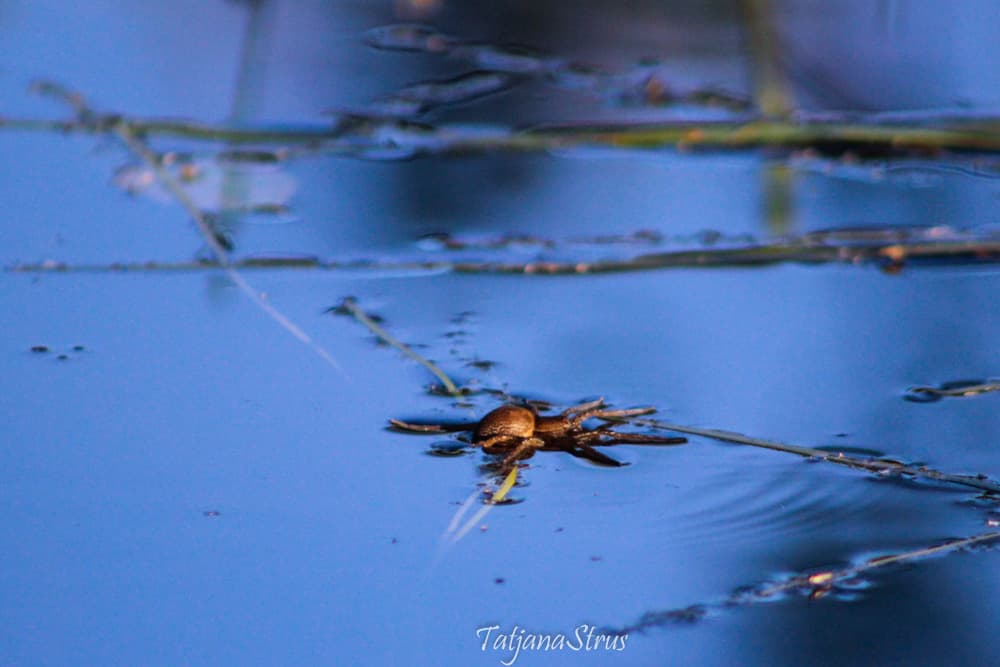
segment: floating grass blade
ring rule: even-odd
[[[490,504],[496,504],[504,500],[508,493],[514,486],[516,482],[518,474],[518,469],[516,464],[507,475],[503,483],[492,496],[490,499]]]
[[[377,338],[401,351],[406,356],[427,368],[442,384],[446,393],[452,396],[459,396],[463,393],[441,368],[415,351],[410,347],[393,336],[381,326],[369,315],[360,308],[353,297],[345,297],[340,305],[330,310],[338,314],[348,314],[371,331]]]

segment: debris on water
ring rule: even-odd
[[[472,383],[461,383],[456,391],[449,391],[448,388],[441,384],[432,383],[425,386],[425,390],[428,395],[435,396],[444,396],[448,397],[461,396],[470,396],[482,393],[482,390],[469,385]]]
[[[66,351],[60,353],[54,358],[61,361],[63,361],[70,359],[72,355],[70,353],[78,354],[85,351],[85,346],[77,344],[67,348],[64,348]],[[42,344],[30,346],[29,350],[31,353],[40,355],[52,352],[53,350],[50,346]]]
[[[323,312],[344,316],[354,316],[356,300],[353,296],[348,296],[343,299],[339,305],[328,308]],[[385,318],[380,315],[366,311],[364,315],[371,321],[378,324],[385,324]]]
[[[931,403],[946,397],[971,397],[1000,390],[1000,380],[994,379],[974,379],[972,380],[960,380],[944,382],[936,386],[916,386],[908,388],[903,395],[904,400],[919,403]]]
[[[438,53],[445,52],[453,42],[451,38],[428,26],[416,24],[394,24],[375,28],[366,32],[364,36],[365,43],[371,47],[386,50]]]
[[[374,48],[442,55],[469,63],[476,70],[447,81],[409,86],[383,101],[372,105],[371,114],[377,116],[412,116],[441,105],[456,103],[509,88],[518,83],[533,80],[562,89],[588,93],[610,105],[647,107],[684,106],[721,110],[726,113],[745,112],[753,107],[749,96],[712,87],[685,86],[678,83],[679,75],[669,64],[653,60],[640,60],[622,71],[615,72],[549,55],[525,46],[487,43],[455,38],[423,25],[401,24],[380,27],[366,32],[365,42]]]

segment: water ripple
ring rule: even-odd
[[[861,479],[848,480],[838,471],[818,467],[802,461],[784,462],[776,466],[773,461],[761,462],[746,460],[737,471],[728,466],[711,470],[690,486],[670,523],[672,533],[690,539],[731,542],[736,539],[764,540],[807,534],[835,522],[845,521],[865,513],[878,504],[880,494],[872,492],[872,486]]]

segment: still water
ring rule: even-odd
[[[868,572],[814,600],[796,593],[731,606],[733,593],[995,530],[1000,507],[971,488],[883,476],[693,435],[683,447],[619,445],[606,451],[629,466],[605,469],[560,452],[540,452],[526,462],[510,504],[495,507],[454,545],[441,540],[463,502],[491,480],[479,450],[448,458],[426,455],[449,436],[413,436],[386,431],[387,419],[474,420],[499,404],[498,392],[569,406],[601,395],[614,407],[655,406],[664,421],[923,465],[951,473],[1000,476],[998,393],[919,402],[903,400],[908,387],[1000,377],[998,271],[989,264],[879,270],[871,266],[787,264],[565,276],[468,274],[414,267],[411,262],[595,262],[669,250],[793,237],[830,228],[938,228],[992,235],[999,187],[988,173],[925,161],[902,170],[848,160],[789,160],[769,155],[598,148],[407,157],[386,152],[306,153],[274,166],[246,165],[236,181],[251,211],[228,208],[220,193],[230,173],[215,160],[225,143],[150,139],[157,150],[186,150],[215,181],[190,196],[219,223],[235,258],[307,256],[357,264],[338,270],[247,269],[241,276],[337,361],[331,366],[279,325],[219,270],[108,270],[114,263],[187,262],[209,256],[205,241],[167,191],[143,185],[149,169],[112,137],[3,128],[0,182],[5,183],[2,260],[4,443],[0,457],[1,663],[22,665],[119,664],[562,664],[569,665],[992,664],[1000,660],[995,610],[997,553],[983,546]],[[651,73],[692,94],[705,88],[736,102],[753,98],[741,14],[732,3],[583,3],[571,10],[553,3],[221,2],[6,3],[0,14],[3,117],[65,119],[66,107],[24,91],[29,81],[46,77],[81,92],[100,112],[284,128],[328,126],[360,112],[427,124],[453,122],[486,134],[545,124],[654,121],[745,113],[739,108],[667,105],[648,88]],[[955,110],[986,114],[998,107],[995,34],[1000,20],[986,3],[905,5],[887,0],[819,10],[775,4],[797,101],[808,110]],[[476,393],[458,400],[427,391],[433,376],[350,319],[326,312],[350,295],[387,329]],[[384,27],[403,21],[430,25],[439,50],[390,50]],[[657,613],[696,607],[706,612],[693,622],[664,622],[602,645],[593,637]],[[547,651],[531,646],[528,635],[565,638]]]

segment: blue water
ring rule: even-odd
[[[515,658],[510,648],[483,647],[484,628],[574,637],[579,628],[630,625],[646,612],[720,603],[737,588],[990,530],[991,505],[965,489],[889,480],[788,455],[694,437],[683,447],[618,446],[607,452],[630,466],[606,470],[557,452],[535,454],[511,495],[522,502],[492,509],[457,545],[441,541],[459,506],[484,483],[479,452],[447,459],[425,453],[441,436],[413,436],[385,431],[389,417],[474,420],[499,403],[490,393],[462,403],[426,392],[432,376],[350,320],[324,312],[350,294],[395,334],[465,383],[570,405],[601,395],[616,407],[655,405],[665,421],[734,431],[809,446],[870,450],[952,472],[1000,475],[998,394],[918,404],[901,399],[908,386],[1000,376],[998,272],[990,266],[911,269],[894,276],[863,266],[784,266],[562,277],[468,275],[415,271],[246,271],[249,282],[338,361],[334,369],[270,319],[219,272],[13,272],[9,266],[53,260],[73,265],[186,260],[205,255],[204,244],[180,207],[119,191],[112,175],[132,158],[112,139],[2,129],[0,172],[5,194],[0,284],[4,326],[0,471],[0,663],[22,665],[416,664],[493,665]],[[993,180],[943,171],[921,180],[860,178],[856,172],[805,169],[793,176],[791,216],[766,223],[762,157],[580,149],[569,153],[433,158],[387,163],[316,155],[287,164],[298,184],[288,224],[238,226],[235,255],[296,254],[387,262],[453,257],[417,240],[434,231],[477,240],[523,233],[563,241],[650,230],[670,238],[711,230],[763,238],[844,225],[991,225],[998,189]],[[791,599],[714,612],[701,622],[631,634],[620,651],[521,651],[514,664],[728,665],[821,664],[992,664],[1000,658],[995,632],[996,551],[952,554],[873,575],[856,601]],[[156,117],[229,118],[248,16],[244,3],[12,3],[0,13],[0,115],[61,118],[65,110],[23,92],[33,77],[54,78],[81,91],[99,109]],[[258,56],[240,114],[258,122],[324,122],[323,110],[360,106],[414,81],[457,74],[456,61],[367,49],[363,31],[399,19],[391,3],[275,3],[264,5]],[[889,3],[846,3],[834,14],[855,22],[866,57],[837,71],[870,99],[801,92],[813,104],[883,108],[996,105],[989,67],[996,19],[983,2],[950,7],[946,20]],[[735,17],[692,10],[685,42],[674,13],[655,3],[628,12],[600,6],[561,21],[541,9],[529,20],[482,7],[448,7],[425,19],[471,39],[534,44],[556,53],[623,69],[645,54],[689,61],[691,71],[735,89],[746,88]],[[512,124],[636,113],[545,87],[469,102],[455,117]],[[918,86],[902,56],[876,68],[887,41],[913,53],[939,23],[963,39]],[[643,248],[567,243],[549,251],[531,247],[467,250],[465,256],[516,262],[539,256],[615,258]],[[794,46],[823,30],[823,17],[799,13],[783,18]],[[862,82],[890,78],[883,100]],[[717,46],[693,50],[691,34]]]

